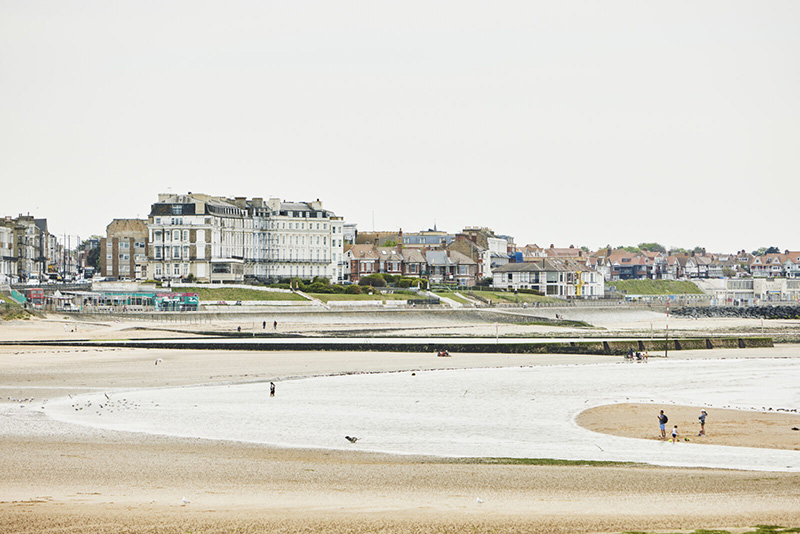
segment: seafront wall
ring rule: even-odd
[[[557,341],[539,341],[481,340],[433,339],[424,341],[386,340],[339,340],[333,339],[319,340],[274,338],[261,340],[250,338],[239,340],[226,339],[138,341],[42,341],[12,342],[16,345],[51,345],[80,347],[139,348],[185,350],[251,351],[320,351],[433,353],[446,350],[452,353],[575,354],[623,355],[632,350],[636,352],[655,352],[724,348],[761,348],[774,346],[772,339],[767,337],[686,338],[671,340],[601,340],[561,342]]]

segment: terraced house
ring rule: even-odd
[[[263,282],[292,277],[309,278],[323,276],[335,282],[343,280],[343,219],[322,208],[322,202],[287,202],[275,199],[237,197],[231,198],[189,193],[185,195],[159,195],[159,201],[152,205],[148,223],[148,276],[157,279],[191,278],[214,283],[257,281]]]
[[[563,298],[601,298],[604,294],[604,278],[600,273],[590,268],[583,262],[570,259],[542,258],[531,261],[506,264],[494,270],[493,286],[498,289],[510,290],[529,289],[537,290],[545,295]]]

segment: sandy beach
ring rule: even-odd
[[[412,353],[271,353],[6,346],[0,347],[0,531],[5,532],[464,532],[573,532],[672,531],[702,528],[741,528],[763,523],[800,527],[800,474],[658,467],[643,465],[526,465],[478,460],[317,449],[279,448],[256,444],[173,437],[99,429],[52,420],[40,409],[48,399],[120,389],[176,387],[197,384],[237,384],[341,373],[593,363],[608,361],[608,356],[459,354],[447,359]],[[688,430],[685,436],[711,444],[797,450],[800,442],[798,415],[709,409],[706,438],[695,437],[700,406],[668,406],[670,422]],[[622,403],[592,408],[579,416],[578,424],[595,432],[648,440],[659,439],[654,406]],[[76,334],[64,331],[64,322],[38,320],[0,325],[0,338],[5,340],[52,339]],[[738,349],[674,353],[678,359],[800,357],[799,346],[781,345],[771,349]],[[114,338],[162,335],[152,330],[129,330],[131,323],[99,322],[78,327],[95,337]],[[169,372],[156,372],[155,359],[168,363]]]

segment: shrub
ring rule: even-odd
[[[306,287],[306,291],[313,293],[330,293],[333,291],[330,285],[315,281]]]
[[[364,277],[359,280],[359,285],[366,286],[368,285],[374,287],[383,287],[386,285],[386,281],[383,275],[378,273],[370,275]]]
[[[346,287],[345,293],[352,294],[362,294],[362,292],[361,288],[357,285],[350,285]]]

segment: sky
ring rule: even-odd
[[[730,252],[767,246],[799,250],[800,133],[800,1],[682,1],[668,2],[614,1],[302,1],[0,1],[0,215],[47,217],[52,234],[101,235],[113,218],[146,218],[159,193],[204,193],[223,196],[276,197],[290,201],[322,200],[323,206],[364,231],[401,229],[407,233],[436,227],[454,233],[467,226],[486,226],[523,244],[600,247],[655,242],[670,246]]]

